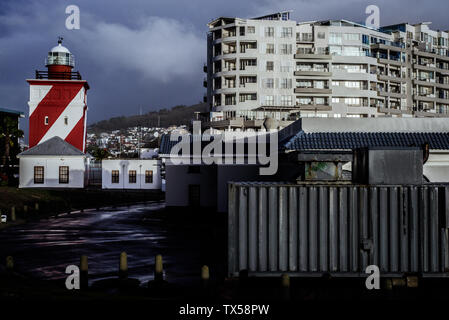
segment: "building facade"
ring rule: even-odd
[[[161,170],[161,160],[139,159],[119,159],[115,160],[102,160],[102,189],[162,189]]]
[[[276,14],[253,19],[219,18],[209,23],[207,65],[205,69],[207,76],[204,82],[207,92],[205,99],[210,107],[210,126],[218,128],[262,128],[264,118],[271,118],[279,121],[279,126],[302,117],[370,117],[386,116],[403,117],[449,117],[449,61],[448,32],[430,30],[428,22],[414,25],[404,24],[383,27],[377,30],[345,20],[336,20],[305,22],[298,23],[289,19],[289,11]]]
[[[86,170],[88,162],[84,153],[67,142],[56,136],[23,152],[18,155],[20,162],[19,188],[84,188],[87,184],[87,179]]]

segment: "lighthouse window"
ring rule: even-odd
[[[45,125],[48,125],[49,124],[49,120],[48,116],[45,116],[44,121]]]
[[[66,117],[68,116],[64,117],[64,125],[68,125],[68,117]]]

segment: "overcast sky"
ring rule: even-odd
[[[114,116],[138,114],[140,106],[143,112],[181,104],[193,104],[201,101],[205,90],[202,85],[203,76],[202,66],[205,61],[207,23],[216,17],[223,16],[253,17],[284,10],[293,10],[292,18],[299,21],[322,20],[333,18],[362,22],[366,19],[365,10],[367,5],[374,4],[380,7],[381,25],[403,22],[417,23],[423,21],[433,21],[431,28],[449,30],[449,0],[381,0],[377,1],[351,0],[228,0],[224,1],[208,0],[121,0],[73,0],[67,1],[45,0],[0,0],[0,107],[15,109],[28,113],[27,103],[29,96],[28,86],[25,79],[34,77],[35,69],[45,70],[44,61],[50,48],[56,45],[58,35],[64,36],[64,44],[75,55],[76,68],[89,83],[91,88],[88,94],[88,122],[91,123]],[[65,25],[66,15],[65,8],[73,3],[80,8],[81,30],[66,30]],[[26,129],[26,119],[21,126]]]

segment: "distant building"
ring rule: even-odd
[[[87,184],[86,168],[88,164],[85,154],[75,147],[60,138],[56,136],[21,153],[17,156],[20,160],[20,167],[19,188],[84,188]]]
[[[102,189],[162,189],[161,172],[161,160],[139,159],[118,159],[114,160],[102,160]]]
[[[189,206],[212,207],[223,213],[227,210],[227,188],[229,182],[270,181],[287,181],[295,183],[302,180],[351,181],[352,173],[353,153],[355,149],[376,147],[383,148],[423,148],[427,144],[429,148],[429,157],[423,167],[423,179],[432,182],[449,182],[449,119],[411,118],[343,118],[339,119],[321,118],[303,118],[278,132],[278,172],[272,176],[259,175],[260,164],[237,164],[234,157],[233,163],[213,165],[199,164],[174,164],[171,150],[177,142],[170,141],[169,135],[163,136],[159,155],[165,164],[166,194],[166,206]]]
[[[207,65],[204,70],[208,74],[203,85],[208,89],[205,97],[210,109],[208,126],[219,129],[263,129],[263,119],[268,118],[276,119],[280,128],[301,117],[376,117],[381,116],[404,117],[449,117],[449,32],[429,29],[429,23],[409,24],[405,23],[383,27],[377,30],[347,20],[332,20],[305,22],[291,21],[289,12],[281,12],[272,15],[250,19],[221,17],[209,22],[207,54]]]

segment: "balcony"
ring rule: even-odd
[[[306,93],[325,94],[330,94],[332,93],[332,89],[330,89],[327,87],[323,88],[305,87],[298,87],[294,89],[295,94],[296,93]]]
[[[316,104],[312,103],[308,104],[301,104],[297,103],[296,106],[298,108],[303,111],[331,111],[333,107],[328,104]]]
[[[79,72],[55,72],[41,71],[35,70],[35,75],[36,79],[49,79],[70,80],[82,80],[82,78]]]
[[[295,70],[294,75],[297,76],[322,76],[329,77],[333,74],[326,68],[299,68]]]

